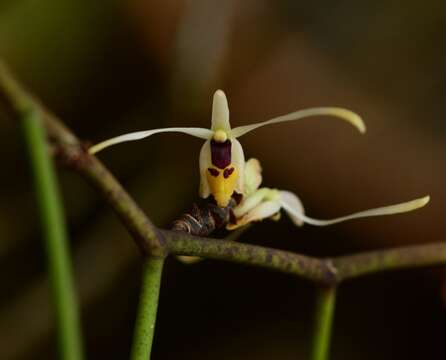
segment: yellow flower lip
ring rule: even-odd
[[[213,135],[213,140],[216,140],[214,141],[222,143],[225,142],[228,138],[228,137],[227,133],[223,130],[219,130],[221,129],[217,130],[216,130]]]
[[[224,168],[226,169],[220,169],[212,167],[209,167],[206,173],[207,179],[210,189],[210,191],[213,196],[219,207],[224,207],[228,206],[230,200],[233,194],[236,189],[236,184],[238,177],[238,170],[234,164],[230,164]]]

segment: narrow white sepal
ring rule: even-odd
[[[231,129],[229,119],[229,111],[227,99],[225,93],[221,90],[217,90],[214,94],[213,98],[212,115],[212,119],[211,130],[214,131],[221,130],[227,133],[229,133]]]
[[[183,133],[202,139],[208,139],[212,138],[213,134],[211,130],[204,128],[189,128],[174,127],[170,128],[164,128],[142,131],[134,132],[118,136],[104,141],[93,146],[89,150],[89,154],[94,154],[104,149],[113,145],[125,142],[132,141],[140,140],[155,134],[165,132],[176,132]]]
[[[303,119],[304,118],[314,116],[332,116],[337,117],[348,122],[357,128],[362,133],[366,132],[366,127],[363,121],[359,115],[347,109],[335,107],[319,107],[313,108],[305,109],[281,116],[262,122],[254,124],[237,127],[232,130],[232,136],[239,137],[253,130],[263,126],[278,123]]]
[[[293,208],[289,206],[286,202],[282,202],[282,207],[288,212],[297,218],[301,219],[306,223],[317,226],[325,226],[334,224],[353,219],[367,217],[379,216],[386,215],[390,215],[407,212],[415,210],[424,206],[429,202],[430,198],[429,196],[425,196],[425,197],[413,200],[408,202],[382,207],[377,208],[359,212],[346,216],[329,220],[320,220],[311,218],[304,215],[298,212]]]

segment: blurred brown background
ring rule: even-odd
[[[285,217],[278,223],[266,221],[251,228],[242,240],[317,256],[330,256],[406,244],[444,241],[443,212],[446,196],[444,97],[446,93],[446,4],[442,1],[259,1],[170,0],[164,1],[6,0],[0,1],[0,52],[19,77],[84,140],[94,142],[128,131],[169,126],[210,126],[211,96],[217,87],[226,90],[233,125],[248,124],[306,107],[335,105],[349,108],[363,115],[369,132],[363,137],[342,122],[330,119],[313,119],[261,129],[242,138],[246,156],[262,160],[266,186],[292,190],[300,195],[310,216],[328,218],[431,194],[429,207],[407,215],[360,220],[325,228],[295,228]],[[305,359],[308,355],[314,297],[313,285],[284,275],[236,265],[207,261],[189,267],[169,258],[164,275],[153,359]],[[0,111],[0,189],[0,359],[57,359],[43,252],[29,171],[18,126]],[[140,261],[135,245],[103,201],[75,174],[61,168],[60,174],[69,224],[89,359],[125,359],[128,355],[139,287]],[[442,299],[444,272],[440,269],[381,274],[344,284],[339,291],[331,359],[427,359],[444,357],[445,304]],[[130,143],[105,151],[100,156],[157,224],[165,227],[197,198],[199,140],[176,134],[163,134],[141,142]]]

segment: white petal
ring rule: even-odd
[[[243,149],[240,143],[237,139],[233,138],[231,140],[232,145],[231,148],[231,162],[237,169],[238,173],[238,177],[235,189],[239,194],[244,194],[244,175],[245,171],[244,169],[245,163],[245,159]]]
[[[212,131],[222,130],[223,131],[229,133],[231,129],[229,119],[229,111],[227,99],[225,93],[221,90],[217,90],[214,94],[213,98],[212,115],[212,125],[211,127]]]
[[[210,194],[210,188],[207,179],[207,169],[212,166],[211,151],[210,144],[210,140],[207,140],[203,145],[200,151],[199,160],[200,181],[199,194],[200,198],[207,198]]]
[[[236,218],[240,218],[246,214],[257,206],[268,197],[269,193],[274,190],[267,188],[261,188],[253,193],[249,196],[243,198],[242,202],[237,206],[235,207],[233,211]]]
[[[319,107],[315,108],[305,109],[281,116],[259,123],[237,127],[232,130],[232,136],[239,137],[259,127],[271,124],[290,121],[297,120],[312,116],[332,116],[340,118],[348,122],[357,128],[362,134],[367,130],[364,123],[360,116],[350,110],[334,107]]]
[[[260,163],[257,159],[251,157],[245,164],[244,177],[245,175],[244,182],[244,186],[245,196],[248,196],[253,193],[258,189],[261,184],[262,180],[262,173],[261,175],[262,169]]]
[[[183,133],[206,140],[211,138],[213,134],[211,130],[203,128],[189,128],[173,127],[171,128],[164,128],[142,131],[135,132],[122,135],[106,140],[93,146],[89,150],[89,154],[94,154],[104,149],[113,145],[125,142],[139,140],[150,136],[157,133],[168,132],[176,132]]]
[[[305,222],[313,225],[320,226],[332,225],[333,224],[357,218],[377,216],[385,215],[389,215],[407,212],[415,210],[424,206],[429,202],[430,198],[431,197],[427,196],[407,202],[363,211],[346,216],[329,220],[321,220],[310,218],[296,211],[285,202],[282,203],[282,207],[288,212],[297,218],[301,218]]]
[[[303,205],[301,201],[294,193],[287,191],[280,191],[281,201],[283,207],[287,214],[295,225],[302,226],[304,222],[301,217],[296,217],[293,213],[304,214],[304,209]],[[288,209],[293,209],[293,212],[288,211]],[[285,203],[287,207],[283,206]]]
[[[280,202],[277,200],[269,200],[271,201],[266,201],[261,203],[245,215],[245,221],[250,222],[255,221],[259,221],[270,217],[277,213],[280,210],[281,206]]]
[[[281,205],[278,200],[269,200],[261,203],[255,207],[244,216],[237,220],[237,224],[228,224],[227,227],[228,230],[233,230],[240,227],[245,225],[254,221],[259,221],[270,217],[276,214],[280,209]]]

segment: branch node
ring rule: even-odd
[[[324,258],[326,259],[321,259],[322,265],[326,268],[327,272],[327,285],[335,285],[339,283],[340,281],[338,274],[338,270],[335,265],[332,259],[330,258]]]

